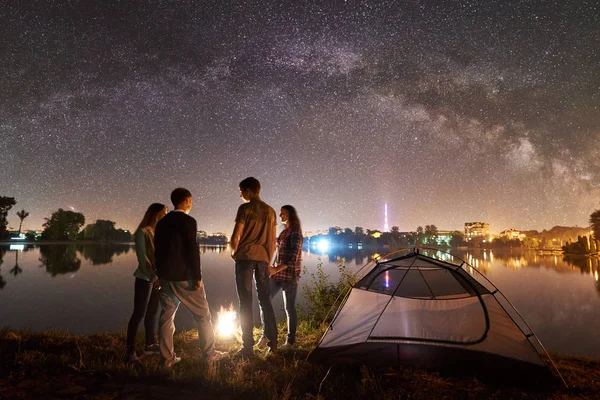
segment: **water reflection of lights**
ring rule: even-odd
[[[25,249],[25,245],[21,244],[10,244],[10,250],[14,250],[23,251]]]
[[[494,260],[493,253],[494,252],[490,251],[490,262],[493,262]]]
[[[388,288],[390,287],[389,276],[389,271],[386,271],[385,274],[385,287]]]
[[[595,272],[594,276],[596,281],[599,281],[599,275],[598,271],[595,271]]]

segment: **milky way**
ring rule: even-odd
[[[389,204],[390,223],[408,231],[431,222],[441,229],[462,229],[465,221],[487,221],[495,233],[507,228],[541,229],[559,225],[586,225],[589,214],[600,206],[600,8],[593,1],[423,1],[283,2],[271,6],[262,1],[230,2],[173,1],[33,2],[7,1],[0,11],[0,195],[15,197],[18,203],[9,216],[10,226],[19,225],[14,212],[24,207],[31,213],[24,226],[35,230],[58,207],[84,212],[88,222],[98,218],[114,220],[122,228],[133,229],[151,202],[169,203],[169,192],[178,185],[191,189],[195,200],[193,214],[202,230],[230,232],[239,202],[237,183],[249,175],[262,180],[264,200],[277,208],[286,203],[297,206],[305,229],[322,229],[329,226],[383,228],[383,203]]]

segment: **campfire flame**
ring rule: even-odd
[[[237,313],[232,303],[228,309],[225,309],[222,305],[217,315],[217,334],[221,337],[229,337],[234,336],[236,332],[238,327],[237,320]]]

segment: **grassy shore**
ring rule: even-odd
[[[178,333],[175,337],[175,348],[183,361],[170,370],[161,369],[157,355],[143,356],[139,365],[124,364],[122,358],[125,338],[123,334],[74,335],[57,332],[34,333],[4,329],[0,331],[0,398],[13,399],[54,398],[109,399],[232,399],[243,398],[264,399],[307,399],[362,398],[395,399],[471,398],[476,399],[501,398],[546,398],[555,399],[600,398],[600,361],[554,355],[555,361],[570,387],[513,387],[509,384],[483,382],[473,377],[445,377],[433,372],[403,368],[375,369],[364,367],[357,368],[316,366],[306,362],[307,355],[319,340],[321,332],[301,321],[298,333],[300,344],[294,352],[266,355],[258,353],[256,357],[246,360],[233,358],[233,353],[240,346],[236,340],[218,340],[217,345],[218,350],[229,351],[232,355],[214,364],[204,364],[196,346],[197,337],[195,331]]]

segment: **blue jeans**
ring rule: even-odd
[[[270,297],[272,300],[280,290],[283,291],[284,305],[287,317],[287,322],[288,334],[286,343],[290,344],[294,344],[295,340],[297,325],[296,297],[298,288],[298,282],[294,281],[277,280],[271,278],[269,286],[270,292]],[[261,312],[261,318],[263,318],[263,314]],[[263,334],[264,336],[264,329]]]
[[[240,326],[241,324],[243,347],[251,350],[254,344],[253,329],[253,318],[252,279],[254,274],[258,300],[263,322],[263,328],[265,333],[265,337],[269,340],[269,346],[274,350],[277,346],[277,331],[276,320],[269,294],[269,280],[268,263],[251,260],[236,260],[235,265],[235,270],[236,284],[239,302]]]
[[[139,278],[135,278],[134,293],[134,308],[133,313],[128,324],[127,335],[127,352],[134,352],[137,333],[141,321],[144,320],[146,341],[146,345],[150,345],[156,342],[157,322],[158,311],[160,307],[159,298],[159,291],[153,288],[152,283]]]

